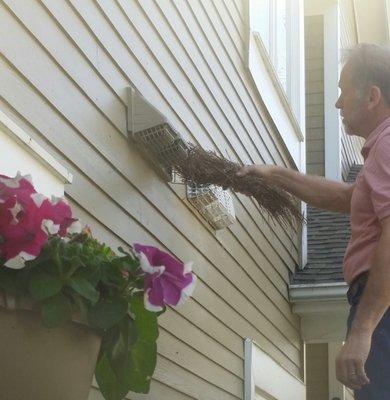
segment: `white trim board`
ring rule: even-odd
[[[303,382],[285,369],[264,352],[261,349],[252,339],[245,339],[245,364],[244,373],[245,377],[244,384],[244,400],[255,400],[259,399],[272,400],[306,400],[306,388]]]
[[[19,172],[23,175],[30,175],[36,191],[43,194],[48,197],[54,196],[59,197],[64,197],[64,185],[72,182],[73,178],[72,174],[63,166],[49,153],[26,133],[5,114],[0,111],[0,174],[13,177]]]
[[[37,159],[48,168],[64,183],[72,183],[73,177],[71,173],[63,166],[49,153],[40,145],[35,141],[3,112],[0,109],[0,130],[8,135],[12,139],[22,147],[36,159]]]

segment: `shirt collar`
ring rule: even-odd
[[[363,154],[364,160],[366,160],[371,149],[376,142],[381,132],[382,132],[388,127],[390,127],[390,117],[388,117],[370,133],[366,140],[366,141],[361,151],[362,156]]]

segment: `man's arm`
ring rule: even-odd
[[[344,183],[328,180],[324,178],[316,176],[302,174],[294,170],[278,166],[270,165],[253,165],[244,167],[239,171],[238,176],[243,176],[249,174],[259,176],[280,187],[307,203],[315,207],[331,211],[345,213],[349,213],[352,193],[355,185],[351,185]]]
[[[390,305],[390,216],[382,219],[382,231],[380,239],[369,275],[368,281],[358,307],[357,312],[352,325],[350,334],[337,359],[336,364],[336,371],[338,379],[347,386],[356,390],[368,382],[367,378],[364,371],[364,365],[367,359],[371,345],[371,337],[376,327]]]

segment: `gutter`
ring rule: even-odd
[[[348,284],[344,282],[337,282],[333,283],[305,284],[289,284],[289,292],[290,302],[295,304],[298,303],[303,303],[328,300],[331,301],[345,301],[348,288]]]

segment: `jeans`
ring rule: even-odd
[[[390,307],[381,320],[373,333],[371,349],[365,365],[366,374],[370,380],[369,384],[364,386],[359,390],[355,391],[355,400],[390,400]],[[349,289],[347,296],[350,306],[350,311],[347,323],[347,337],[349,333],[355,316],[360,299],[363,293],[365,284],[363,282],[354,286],[353,290]]]

